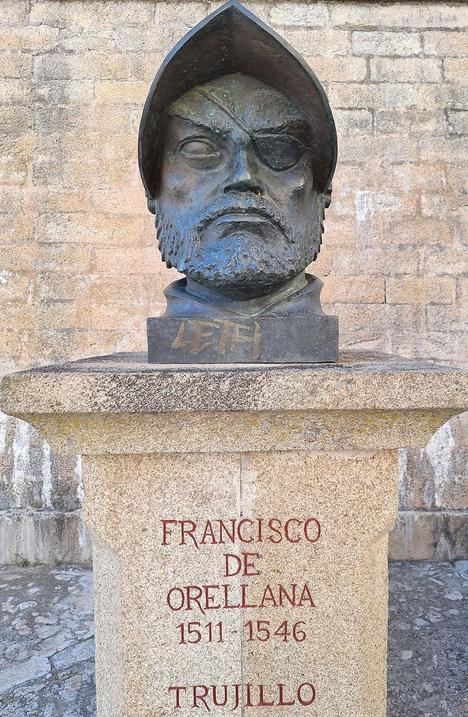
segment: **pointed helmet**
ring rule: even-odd
[[[138,144],[139,166],[150,210],[154,212],[153,198],[158,196],[159,188],[165,113],[172,103],[192,88],[225,74],[241,73],[255,77],[285,95],[303,111],[311,126],[314,175],[317,188],[324,193],[329,193],[337,155],[337,137],[332,113],[323,88],[315,75],[299,55],[272,30],[235,0],[229,0],[195,27],[178,42],[163,62],[150,88],[141,119]]]

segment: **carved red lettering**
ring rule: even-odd
[[[228,685],[195,685],[187,687],[170,687],[168,692],[175,692],[175,707],[180,710],[183,694],[188,691],[185,700],[185,704],[193,709],[204,709],[210,712],[212,707],[225,707],[229,713],[246,707],[255,708],[288,707],[298,705],[305,707],[312,705],[316,698],[316,692],[314,686],[310,683],[303,683],[297,687],[288,686],[284,683],[278,683],[271,685],[254,685],[250,683],[242,684],[237,683]]]
[[[216,686],[212,686],[213,698],[213,702],[214,706],[222,707],[227,705],[228,697],[228,687],[227,685],[223,685],[224,694],[223,699],[221,702],[218,698],[217,693],[218,688]]]
[[[163,538],[162,545],[166,546],[166,545],[170,544],[167,541],[167,537],[171,535],[172,535],[172,531],[167,527],[171,524],[174,525],[178,524],[176,520],[162,520],[163,534]]]
[[[269,603],[271,607],[277,607],[277,603],[273,594],[272,588],[268,584],[263,593],[259,607],[262,608],[268,606]]]
[[[184,595],[184,591],[181,589],[176,587],[168,591],[167,597],[167,603],[171,610],[176,611],[183,609],[185,602]],[[178,607],[175,601],[177,597],[180,597],[180,604]]]
[[[205,526],[205,529],[202,536],[201,544],[207,544],[216,545],[217,541],[213,529],[213,527],[210,521],[208,521]],[[210,540],[207,539],[210,538]]]
[[[233,554],[225,554],[225,577],[232,577],[241,574],[250,577],[261,575],[260,571],[255,568],[255,563],[249,558],[261,559],[260,553],[241,552],[242,558]]]
[[[172,686],[168,688],[169,694],[172,690],[176,692],[175,699],[175,708],[181,708],[180,701],[180,692],[183,691],[185,692],[188,689],[185,687],[176,686]]]
[[[286,522],[284,528],[286,540],[291,543],[299,543],[301,539],[300,537],[296,537],[296,539],[293,539],[290,535],[289,531],[291,523],[295,523],[301,526],[303,521],[293,518],[286,520]]]
[[[225,557],[225,577],[232,577],[237,575],[241,572],[242,568],[242,561],[240,557],[236,555],[227,553],[224,557]]]
[[[223,594],[224,600],[224,607],[227,609],[234,609],[242,607],[242,605],[238,602],[231,604],[229,599],[230,595],[229,596],[230,590],[230,585],[226,584],[222,585],[224,596]]]
[[[223,535],[224,532],[229,543],[235,543],[235,533],[236,519],[231,519],[230,523],[231,523],[230,529],[228,528],[226,523],[222,520],[219,521],[219,527],[220,531],[219,536],[219,543],[224,545],[225,541]]]
[[[226,583],[220,585],[216,584],[212,585],[173,587],[168,591],[166,599],[169,608],[174,611],[184,610],[188,611],[199,610],[203,616],[206,611],[218,609],[243,609],[273,607],[315,607],[310,589],[307,584],[300,586],[293,584],[289,586],[279,585],[273,586],[269,584],[263,587],[261,594],[257,586],[246,583],[240,584],[240,601],[235,596],[237,591],[234,585]]]
[[[297,605],[299,607],[315,607],[310,590],[307,584],[305,584],[302,591],[299,601]]]
[[[174,520],[170,519],[161,521],[162,525],[162,545],[175,544],[193,546],[198,549],[202,545],[219,545],[241,543],[260,543],[267,541],[273,544],[279,544],[284,541],[293,544],[297,544],[303,541],[312,544],[316,543],[321,535],[321,527],[319,521],[315,518],[304,519],[295,517],[291,517],[284,520],[277,518],[271,518],[267,520],[262,518],[233,518],[229,520],[208,520],[201,523],[191,520]]]
[[[274,544],[279,544],[282,539],[282,534],[280,530],[282,524],[279,519],[274,518],[269,520],[268,526],[273,533],[278,536],[278,539],[274,540],[273,536],[269,536],[268,541]],[[274,524],[278,524],[275,529]]]
[[[253,558],[257,560],[261,559],[261,554],[254,552],[250,553],[246,552],[242,553],[244,561],[244,570],[243,575],[251,577],[260,575],[261,573],[255,568],[255,564],[253,561],[249,561],[249,558]]]
[[[315,700],[316,694],[315,689],[313,685],[309,683],[305,683],[300,685],[297,691],[297,698],[300,704],[304,706],[310,706]],[[308,688],[306,689],[310,692],[309,699],[303,697],[304,688]]]
[[[243,609],[254,608],[257,606],[254,604],[249,604],[247,598],[247,592],[249,588],[249,584],[241,584],[241,606]]]
[[[222,607],[219,603],[214,604],[216,596],[211,593],[214,591],[219,591],[220,585],[206,585],[205,588],[205,609],[218,609]]]
[[[205,614],[203,607],[200,600],[203,594],[203,589],[199,586],[189,585],[191,586],[186,586],[186,610],[193,610],[192,604],[195,604],[202,613]]]
[[[252,528],[253,524],[252,520],[245,518],[239,521],[237,528],[237,532],[239,540],[244,543],[250,543],[254,541],[252,534],[247,539],[242,533],[243,527],[247,524]]]
[[[199,548],[198,541],[194,535],[195,529],[196,531],[197,526],[195,522],[191,520],[182,520],[181,523],[181,544],[184,545],[186,544],[185,539],[186,535],[192,539],[193,543],[198,550]]]
[[[273,701],[267,702],[264,698],[264,687],[263,685],[259,685],[259,698],[258,705],[259,707],[270,706],[274,706],[275,702]]]
[[[304,528],[305,536],[307,541],[311,543],[315,543],[319,540],[321,533],[321,526],[318,520],[314,518],[311,518],[306,521]],[[312,539],[309,534],[309,525],[313,525],[316,532],[316,536]]]
[[[209,692],[209,688],[204,685],[196,685],[193,689],[193,708],[199,708],[198,701],[200,700],[208,711],[210,711],[209,705],[207,704],[206,697]]]
[[[292,706],[295,704],[295,700],[287,701],[284,699],[284,695],[283,692],[286,685],[279,683],[277,684],[279,696],[278,699],[278,706]]]
[[[291,606],[295,607],[296,603],[296,592],[297,584],[291,584],[290,588],[291,594],[289,594],[287,590],[283,585],[279,585],[279,604],[281,607],[285,606],[286,600]]]

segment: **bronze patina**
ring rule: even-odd
[[[159,245],[164,262],[186,276],[166,288],[167,310],[163,317],[148,319],[148,361],[158,363],[255,362],[307,362],[336,361],[338,333],[337,318],[323,314],[320,305],[321,280],[304,272],[320,250],[324,213],[330,202],[332,178],[336,161],[336,133],[331,111],[320,83],[305,63],[277,35],[238,3],[231,0],[193,29],[166,58],[151,87],[142,116],[139,140],[139,162],[149,208],[155,214]]]

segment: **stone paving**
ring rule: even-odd
[[[93,651],[92,573],[89,569],[73,566],[55,568],[14,566],[0,568],[0,717],[94,717],[95,708]],[[390,573],[389,717],[468,717],[468,560],[454,563],[391,563]]]
[[[459,561],[455,563],[427,563],[403,562],[390,564],[390,620],[389,663],[389,704],[388,717],[468,717],[468,561]]]

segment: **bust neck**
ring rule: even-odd
[[[224,307],[229,310],[245,316],[254,316],[266,310],[277,303],[296,293],[302,289],[307,285],[307,281],[304,270],[277,289],[265,295],[244,300],[239,300],[231,299],[187,277],[187,283],[186,288],[187,292],[200,299]]]

